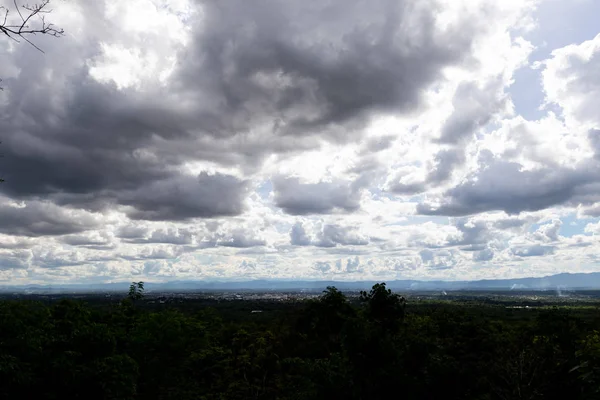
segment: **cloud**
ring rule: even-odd
[[[310,245],[312,241],[306,232],[306,231],[302,222],[296,222],[292,227],[290,231],[290,244],[298,246],[306,246]]]
[[[549,246],[536,244],[534,245],[516,246],[511,249],[512,253],[517,256],[522,257],[529,257],[542,256],[546,255],[553,254],[556,248],[553,246]]]
[[[130,205],[135,208],[127,214],[133,219],[156,220],[183,220],[193,218],[207,218],[221,216],[234,216],[242,213],[244,207],[243,203],[246,189],[246,182],[242,181],[235,177],[221,174],[210,175],[202,172],[198,177],[184,176],[154,182],[131,193],[125,193],[121,195],[121,204]]]
[[[486,243],[492,239],[492,234],[489,229],[487,221],[478,220],[463,218],[461,218],[454,221],[454,225],[460,233],[458,236],[448,238],[447,245],[454,246],[464,246],[460,249],[464,251],[476,251],[481,249]]]
[[[494,255],[494,254],[493,250],[487,248],[480,251],[475,252],[473,255],[473,260],[476,261],[489,261],[493,259]]]
[[[219,235],[217,242],[219,246],[231,247],[238,248],[245,248],[259,246],[263,246],[267,244],[266,240],[257,232],[250,229],[238,228],[227,234]]]
[[[4,201],[0,206],[0,232],[7,234],[34,237],[60,235],[82,232],[96,228],[100,226],[100,221],[99,216],[82,211],[65,209],[48,202],[34,201],[29,201],[21,204]]]
[[[584,269],[598,245],[587,217],[600,216],[600,121],[598,117],[598,38],[556,50],[532,70],[527,57],[549,51],[531,34],[532,44],[520,37],[540,15],[534,13],[537,1],[439,0],[330,1],[322,3],[271,0],[206,2],[137,0],[129,2],[102,1],[57,3],[52,21],[72,33],[59,40],[39,37],[42,54],[0,39],[0,72],[5,89],[0,96],[1,176],[7,181],[0,186],[0,279],[15,282],[138,279],[251,278],[288,278],[307,279],[338,274],[349,279],[458,279],[520,276],[556,272],[577,262]],[[523,73],[540,76],[546,104],[538,111],[534,93],[519,94]],[[576,214],[582,221],[567,234],[559,218]]]
[[[277,177],[272,180],[274,187],[274,201],[276,206],[281,208],[287,213],[293,215],[327,214],[331,213],[350,212],[357,211],[360,207],[360,200],[363,187],[363,183],[359,180],[353,182],[347,181],[308,183],[303,183],[297,178],[287,178]]]
[[[78,234],[62,236],[59,240],[62,243],[72,246],[82,247],[99,250],[109,250],[115,248],[114,238],[106,232],[91,232],[84,234]]]
[[[598,180],[598,167],[595,163],[585,160],[579,165],[575,167],[568,167],[544,168],[532,170],[525,170],[522,164],[497,159],[487,151],[480,156],[478,170],[457,186],[450,189],[443,195],[445,199],[441,204],[435,205],[424,202],[417,205],[417,213],[431,215],[465,216],[488,211],[502,210],[509,214],[517,214],[524,211],[537,211],[553,206],[567,203],[583,193],[585,186]]]
[[[224,5],[202,4],[203,23],[194,32],[194,49],[188,61],[178,73],[180,84],[196,91],[203,90],[216,106],[205,110],[204,118],[214,130],[227,134],[248,129],[247,120],[258,126],[265,123],[265,116],[276,116],[276,122],[268,127],[281,135],[303,135],[314,133],[336,136],[343,133],[334,128],[345,123],[362,123],[371,112],[404,111],[415,109],[419,104],[421,90],[437,77],[444,66],[458,62],[470,48],[472,37],[467,33],[474,25],[451,24],[444,27],[436,22],[435,1],[422,4],[381,0],[369,3],[355,2],[351,4],[338,0],[317,6],[294,2],[283,3],[266,0],[261,0],[251,6],[242,1],[232,1]],[[198,76],[199,67],[204,74]]]
[[[334,224],[325,224],[317,234],[315,245],[321,247],[334,247],[338,245],[349,245],[356,246],[367,245],[369,242],[368,238],[364,237],[355,227],[346,227]]]
[[[349,226],[345,226],[338,224],[319,223],[311,226],[312,232],[308,233],[304,224],[298,221],[292,227],[290,231],[290,243],[295,246],[313,246],[327,248],[334,248],[338,246],[364,246],[369,244],[369,238],[361,232],[357,227]]]
[[[6,252],[0,252],[0,270],[28,269],[32,258],[31,250],[13,250]]]
[[[455,91],[452,103],[454,109],[452,114],[444,123],[441,130],[441,134],[438,142],[446,144],[456,144],[464,141],[470,138],[476,131],[489,123],[493,115],[504,108],[508,100],[507,95],[503,93],[503,82],[499,79],[488,81],[484,87],[478,86],[476,82],[468,81],[460,83]]]
[[[559,219],[555,219],[550,223],[541,225],[532,235],[534,239],[539,241],[546,242],[554,242],[559,240],[559,232],[563,222]]]
[[[597,111],[597,100],[600,95],[600,76],[598,72],[600,68],[600,33],[592,39],[579,44],[573,44],[553,51],[551,58],[537,65],[544,67],[542,74],[544,88],[546,95],[546,101],[558,104],[562,109],[569,124],[579,123],[589,128],[600,128],[600,117]]]
[[[194,236],[193,233],[185,229],[180,229],[173,228],[169,229],[160,229],[153,231],[151,235],[144,241],[147,243],[162,243],[180,245],[188,245],[193,243]]]

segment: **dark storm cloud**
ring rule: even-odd
[[[373,114],[385,112],[400,113],[419,107],[421,92],[438,77],[441,68],[459,62],[469,52],[477,24],[455,24],[441,32],[435,25],[437,7],[408,1],[384,0],[350,2],[337,0],[325,3],[230,0],[198,3],[202,11],[186,22],[194,32],[190,47],[180,52],[179,62],[166,88],[118,89],[113,83],[97,83],[87,72],[91,61],[100,54],[99,36],[108,43],[118,38],[127,47],[127,35],[121,36],[116,22],[98,20],[104,13],[102,4],[81,4],[87,28],[76,38],[65,37],[58,41],[40,40],[48,55],[44,58],[19,45],[12,60],[19,69],[18,78],[7,79],[4,95],[8,105],[0,110],[4,176],[7,181],[0,189],[13,198],[42,198],[73,207],[102,211],[117,204],[131,206],[131,219],[171,220],[239,214],[242,209],[243,186],[230,177],[200,178],[201,184],[181,174],[181,165],[190,160],[207,160],[252,171],[266,155],[318,147],[320,140],[350,141]],[[279,199],[289,213],[325,213],[335,210],[351,211],[357,209],[356,192],[346,192],[348,201],[330,192],[328,200],[321,201],[310,196],[295,201],[281,194]],[[384,137],[381,142],[367,144],[374,152],[390,145]],[[149,39],[162,33],[149,31]],[[218,200],[213,193],[224,193]]]
[[[558,205],[575,201],[579,197],[588,195],[588,186],[598,180],[599,167],[596,163],[585,161],[574,167],[565,167],[545,168],[533,170],[524,170],[521,164],[491,158],[491,154],[486,154],[480,161],[479,170],[462,183],[446,192],[444,196],[446,200],[439,206],[423,203],[417,205],[417,213],[428,215],[466,216],[487,211],[502,210],[509,214],[517,214],[523,211],[535,211]]]
[[[62,235],[66,234],[77,233],[96,228],[101,225],[99,219],[94,215],[84,212],[63,209],[51,203],[32,201],[17,207],[6,204],[0,204],[0,232],[11,235],[35,237],[42,236]]]
[[[257,122],[267,115],[272,116],[274,130],[284,133],[301,134],[313,133],[329,126],[354,121],[363,121],[369,111],[402,111],[418,107],[421,90],[435,79],[443,66],[458,61],[469,50],[471,38],[466,30],[455,29],[445,35],[435,31],[435,7],[419,7],[414,2],[386,0],[348,2],[337,0],[324,3],[286,2],[263,0],[250,3],[240,0],[205,2],[202,9],[204,24],[196,31],[195,51],[190,54],[179,75],[181,87],[202,88],[215,94],[219,106],[207,112],[206,120],[211,122],[214,130],[229,134],[248,127],[243,125],[248,118]]]
[[[199,217],[207,218],[221,216],[232,216],[241,214],[244,209],[244,201],[248,183],[233,176],[218,174],[210,175],[202,172],[198,177],[182,176],[153,182],[132,192],[126,192],[119,195],[119,199],[122,204],[134,206],[134,210],[127,214],[131,219],[157,220],[182,220]]]
[[[360,201],[362,189],[365,185],[359,181],[350,182],[344,181],[333,182],[301,183],[298,178],[282,178],[278,177],[273,179],[274,195],[274,199],[276,206],[282,208],[287,214],[297,215],[324,214],[342,212],[352,212],[360,209]]]

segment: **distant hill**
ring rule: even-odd
[[[563,273],[544,277],[512,279],[466,281],[436,281],[402,280],[385,281],[388,287],[396,291],[477,290],[517,290],[580,289],[600,289],[600,272],[594,273]],[[334,286],[341,290],[362,290],[371,288],[378,281],[297,281],[275,280],[253,280],[251,281],[173,281],[162,283],[147,283],[145,288],[149,291],[186,291],[249,290],[266,291],[285,290],[296,291],[300,290],[313,291],[319,291],[324,289],[328,286]],[[37,285],[8,285],[0,286],[0,292],[64,293],[87,292],[126,292],[129,286],[129,282],[113,283],[79,284]]]

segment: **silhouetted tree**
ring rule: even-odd
[[[144,294],[144,282],[140,281],[141,282],[132,282],[129,288],[128,297],[128,299],[134,302],[143,298]]]
[[[404,317],[406,303],[405,298],[397,294],[392,293],[391,289],[387,289],[385,283],[380,283],[373,286],[370,292],[360,291],[360,301],[365,304],[365,315],[369,320],[378,324],[387,330],[395,332],[398,328]]]

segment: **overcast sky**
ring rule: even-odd
[[[64,38],[34,37],[44,54],[29,45],[0,38],[0,75],[4,89],[0,94],[0,176],[6,181],[0,185],[0,283],[52,283],[136,280],[157,281],[188,279],[470,279],[539,276],[562,272],[600,271],[600,115],[600,2],[593,0],[330,0],[326,1],[232,0],[141,0],[53,1],[51,20],[66,31]]]

